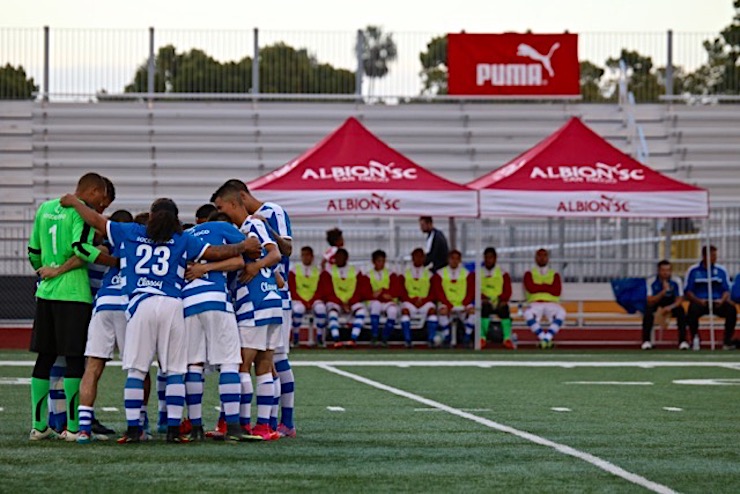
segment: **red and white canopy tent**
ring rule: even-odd
[[[249,183],[249,187],[262,200],[280,203],[293,217],[318,216],[360,216],[389,217],[414,216],[477,217],[476,193],[465,186],[450,181],[423,168],[386,144],[368,130],[356,118],[349,118],[338,128],[309,150],[282,167]]]
[[[480,218],[491,217],[525,217],[530,216],[575,218],[588,217],[639,218],[667,218],[686,217],[707,218],[709,214],[708,191],[663,175],[618,150],[589,128],[579,118],[571,118],[564,126],[529,150],[497,169],[467,184],[471,188],[479,191]],[[712,330],[712,345],[714,348],[714,335]]]
[[[708,194],[706,190],[679,181],[661,174],[618,150],[589,128],[579,118],[572,118],[564,126],[532,148],[496,170],[467,184],[471,189],[480,190],[480,217],[505,216],[608,217],[642,218],[707,217],[709,213]]]

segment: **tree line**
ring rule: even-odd
[[[252,58],[247,56],[237,61],[220,62],[199,48],[179,53],[174,45],[167,45],[159,49],[155,57],[154,91],[160,93],[248,93],[252,91]],[[259,92],[291,94],[354,94],[357,87],[354,71],[322,63],[305,48],[296,48],[280,42],[260,48],[259,60]],[[704,64],[691,72],[677,65],[673,71],[673,94],[713,95],[718,94],[740,94],[740,0],[733,0],[735,13],[731,23],[715,37],[702,43],[708,58]],[[627,68],[630,88],[638,102],[658,101],[665,92],[666,68],[656,66],[651,57],[625,48],[618,56],[607,59],[602,65],[586,60],[580,62],[580,85],[583,102],[607,102],[617,100],[616,79],[607,75],[607,70],[614,74],[623,60]],[[369,94],[373,96],[375,81],[388,75],[399,53],[392,33],[387,33],[377,26],[367,26],[354,49],[359,56],[363,74],[367,77]],[[447,35],[441,35],[431,39],[420,54],[422,95],[447,95]],[[29,99],[39,89],[33,78],[28,77],[23,67],[8,64],[0,68],[0,99]],[[147,93],[148,70],[146,61],[136,69],[131,81],[123,90],[127,93]]]

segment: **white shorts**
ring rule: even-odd
[[[396,314],[398,305],[394,302],[381,302],[377,300],[372,300],[368,302],[368,308],[371,315],[373,314],[378,315],[385,314],[387,315],[390,308],[392,313],[395,306]]]
[[[552,302],[532,302],[524,311],[524,316],[526,320],[535,319],[538,323],[543,317],[552,323],[555,318],[559,319],[560,321],[564,321],[566,316],[566,311],[560,304]]]
[[[288,354],[290,350],[290,346],[292,334],[292,311],[284,308],[283,313],[283,319],[281,327],[281,341],[279,345],[275,350],[275,354]]]
[[[93,315],[88,328],[88,334],[85,352],[85,357],[92,357],[109,360],[113,358],[114,350],[117,346],[119,355],[123,354],[126,327],[127,323],[126,318],[125,311],[107,310],[102,310],[97,312]]]
[[[205,363],[212,365],[231,364],[238,364],[242,362],[241,358],[239,333],[234,313],[212,310],[190,316],[184,319],[188,343],[188,364]]]
[[[333,302],[327,302],[326,305],[327,312],[334,310],[340,314],[344,314],[343,307]],[[353,304],[350,308],[352,314],[359,310],[365,311],[365,305],[361,302]]]
[[[144,300],[139,304],[135,313],[128,323],[126,330],[126,343],[123,353],[123,368],[148,372],[155,355],[157,355],[161,371],[166,374],[184,374],[187,370],[187,340],[185,330],[184,312],[182,300],[178,298],[155,295]]]
[[[281,344],[282,324],[269,324],[271,325],[255,326],[238,325],[241,344],[241,348],[253,349],[258,351],[275,350]]]
[[[429,311],[436,308],[435,303],[430,301],[418,308],[409,302],[402,302],[402,309],[407,309],[411,318],[418,317],[424,324],[428,316]]]

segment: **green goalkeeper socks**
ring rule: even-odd
[[[79,428],[78,406],[79,404],[79,391],[81,380],[81,378],[74,378],[64,377],[64,390],[67,402],[67,431],[74,433],[78,432]]]
[[[511,339],[512,331],[512,321],[510,318],[506,318],[501,320],[501,326],[504,340],[508,340]]]
[[[48,396],[50,387],[50,383],[49,379],[41,379],[33,377],[31,379],[31,394],[32,418],[33,428],[39,431],[43,431],[47,429],[48,405]]]
[[[486,317],[485,318],[481,318],[481,339],[486,340],[487,340],[488,330],[489,332],[490,321],[491,323],[490,318]]]

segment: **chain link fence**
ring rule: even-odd
[[[444,33],[420,32],[388,33],[395,47],[396,58],[388,62],[388,74],[370,78],[362,67],[363,48],[369,45],[361,31],[352,30],[332,32],[302,31],[135,29],[6,29],[0,29],[0,99],[25,99],[46,95],[55,100],[95,101],[131,93],[159,92],[217,94],[350,95],[361,96],[363,101],[381,100],[387,103],[421,96],[430,97],[446,94],[446,44]],[[704,90],[689,74],[694,74],[709,61],[703,42],[716,39],[717,33],[653,33],[579,32],[582,99],[586,102],[615,101],[620,58],[627,62],[631,90],[638,102],[657,101],[666,93],[665,74],[670,44],[672,48],[673,87],[671,94]],[[709,89],[718,94],[737,93],[738,82],[733,79]],[[260,63],[253,64],[256,53]]]

